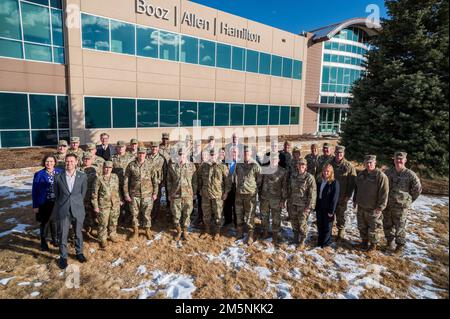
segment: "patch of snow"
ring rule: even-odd
[[[16,218],[8,218],[10,219],[5,220],[6,223],[13,224],[18,224],[18,222]]]
[[[225,249],[217,256],[212,255],[208,254],[204,254],[206,258],[207,258],[209,262],[219,262],[223,263],[229,267],[238,270],[248,268],[248,264],[246,263],[246,259],[248,255],[243,248],[235,246],[230,246]]]
[[[90,248],[89,251],[91,254],[95,253],[96,250],[94,248]]]
[[[116,267],[123,264],[124,262],[124,260],[123,259],[119,257],[118,259],[111,263],[112,268],[113,267]]]
[[[29,282],[21,282],[16,285],[21,286],[28,286],[32,284]]]
[[[36,297],[40,295],[40,292],[36,291],[33,292],[29,295],[32,297]]]
[[[147,273],[147,269],[145,265],[141,265],[137,268],[136,275],[143,275]]]
[[[9,282],[10,281],[16,277],[14,275],[13,277],[5,278],[1,279],[0,281],[0,285],[6,286]]]
[[[42,283],[41,282],[37,282],[32,285],[35,287],[41,287],[42,285]]]
[[[0,238],[8,235],[12,233],[24,233],[27,227],[30,227],[30,225],[26,224],[17,224],[13,229],[0,233]]]
[[[30,200],[26,201],[23,201],[15,203],[14,204],[10,206],[10,209],[20,208],[30,206],[32,205],[32,201]]]
[[[299,268],[295,267],[296,268],[291,269],[289,273],[289,275],[293,278],[297,280],[300,280],[302,278],[302,274]]]
[[[163,233],[162,232],[158,233],[157,235],[155,235],[154,239],[150,240],[147,241],[147,246],[150,246],[153,242],[161,240],[162,236]]]

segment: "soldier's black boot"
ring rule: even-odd
[[[361,250],[366,251],[367,251],[368,247],[368,242],[364,240],[363,240],[360,245]]]

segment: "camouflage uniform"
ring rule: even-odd
[[[350,199],[353,193],[355,187],[356,171],[355,167],[351,164],[348,160],[344,159],[338,164],[334,158],[330,163],[333,166],[335,178],[339,183],[340,187],[340,192],[337,206],[335,211],[336,217],[336,225],[339,231],[343,232],[345,229],[346,218],[345,213],[347,209],[348,200]]]
[[[165,178],[164,178],[167,171],[167,164],[166,160],[162,154],[158,152],[156,155],[147,154],[147,159],[151,164],[154,168],[155,172],[157,173],[158,183],[158,195],[157,199],[154,203],[153,212],[155,214],[159,211],[162,194],[162,187],[164,186],[163,181],[164,183]]]
[[[279,160],[280,158],[279,166],[283,168],[288,169],[291,164],[292,158],[292,154],[283,150],[282,150],[280,151],[279,152]]]
[[[189,161],[181,165],[178,163],[171,163],[168,168],[167,179],[167,193],[171,199],[170,206],[172,214],[173,222],[176,228],[180,226],[185,230],[190,224],[190,217],[193,207],[193,199],[194,195],[197,191],[197,179],[195,165]]]
[[[97,171],[97,174],[101,175],[103,172],[103,165],[105,161],[102,157],[94,155],[93,160],[92,166],[94,166]]]
[[[116,154],[112,156],[113,169],[112,173],[116,174],[119,180],[119,192],[120,198],[124,199],[124,185],[125,171],[128,165],[135,157],[130,156],[128,152],[123,155]],[[126,203],[120,210],[122,214],[120,218],[120,224],[124,223],[127,224],[126,220],[127,212],[131,212],[131,208]]]
[[[202,163],[197,174],[198,178],[198,188],[202,197],[202,203],[203,221],[208,230],[211,223],[211,215],[214,215],[214,225],[217,233],[223,223],[223,202],[222,197],[226,189],[226,186],[228,174],[228,169],[223,163],[216,163],[209,160],[203,163]]]
[[[311,153],[305,156],[305,160],[307,161],[307,172],[316,177],[321,174],[318,172],[319,161],[318,160],[319,156]]]
[[[253,231],[254,227],[254,221],[256,209],[256,197],[258,190],[258,183],[260,180],[261,168],[253,159],[246,163],[245,162],[237,163],[234,171],[236,184],[235,210],[236,214],[236,223],[239,229],[245,223],[247,226],[249,231]],[[227,194],[231,189],[231,180],[232,176],[230,175],[227,185]]]
[[[97,176],[97,171],[93,166],[87,167],[83,165],[80,170],[86,174],[87,178],[87,190],[84,201],[85,211],[86,209],[85,219],[84,224],[86,228],[94,228],[95,226],[96,213],[94,211],[92,204],[92,196],[94,189],[95,184],[95,180]]]
[[[372,173],[365,169],[356,176],[356,184],[353,201],[358,205],[357,212],[357,217],[358,227],[363,243],[377,244],[379,240],[379,236],[378,231],[382,228],[382,213],[379,217],[374,211],[376,209],[383,211],[386,207],[388,199],[389,187],[388,177],[381,170],[375,169]]]
[[[151,228],[151,213],[153,205],[153,200],[152,195],[156,193],[158,182],[157,174],[150,162],[146,159],[141,165],[137,158],[134,161],[130,162],[125,171],[124,182],[124,194],[125,198],[129,196],[132,201],[131,203],[132,223],[135,230],[139,225],[139,214],[142,214],[143,219],[143,223],[142,227],[147,228]]]
[[[272,213],[272,231],[277,234],[280,230],[281,222],[281,210],[280,203],[286,202],[287,196],[287,170],[279,166],[276,167],[276,171],[271,174],[261,174],[260,209],[262,216],[262,225],[265,231],[269,231],[270,213]]]
[[[406,224],[408,215],[412,204],[418,197],[421,194],[422,188],[420,180],[412,170],[405,168],[399,172],[394,167],[386,171],[389,182],[389,194],[387,207],[383,214],[383,224],[385,236],[389,244],[395,239],[396,245],[405,245],[406,241]]]
[[[297,168],[294,170],[289,177],[288,190],[290,207],[289,207],[292,226],[294,233],[294,237],[300,236],[300,243],[304,242],[307,235],[307,223],[310,212],[314,210],[316,202],[316,195],[317,197],[316,188],[317,188],[314,176],[307,172],[300,174]],[[306,160],[300,159],[300,163],[306,164]],[[304,212],[309,208],[309,212]]]
[[[103,242],[108,238],[108,232],[110,237],[115,236],[116,232],[120,209],[119,181],[119,177],[115,174],[112,174],[108,177],[101,175],[95,179],[95,184],[92,196],[92,205],[94,209],[100,209],[98,216],[99,224],[98,239]]]
[[[58,152],[57,152],[53,154],[55,157],[57,161],[55,167],[63,169],[65,169],[65,158],[67,153],[65,154]]]

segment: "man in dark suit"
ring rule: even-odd
[[[67,245],[70,224],[73,227],[75,235],[75,241],[76,257],[79,262],[87,262],[83,252],[83,244],[82,229],[85,216],[84,198],[87,191],[87,178],[86,174],[76,169],[78,160],[76,154],[67,154],[65,161],[65,170],[60,174],[55,176],[54,187],[55,195],[56,199],[53,213],[60,229],[59,240],[59,244],[60,258],[57,265],[62,269],[66,269],[68,256]]]
[[[105,161],[109,161],[113,158],[111,157],[116,154],[116,151],[114,146],[110,144],[109,143],[109,135],[106,133],[102,133],[100,136],[101,144],[97,146],[96,155],[102,157]]]

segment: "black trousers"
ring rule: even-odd
[[[233,185],[228,195],[226,200],[225,200],[223,213],[224,215],[224,225],[228,225],[232,223],[236,226],[237,225],[236,220],[235,203],[236,187],[233,183]]]
[[[328,217],[328,212],[323,210],[317,210],[316,213],[317,220],[318,240],[318,245],[322,247],[322,248],[331,245],[332,239],[332,230],[334,219],[334,215],[332,218]]]
[[[57,243],[58,233],[58,227],[57,223],[53,217],[52,219],[52,213],[54,205],[54,201],[48,201],[39,206],[38,211],[36,215],[36,219],[40,224],[40,233],[41,243],[45,242],[47,237],[48,231],[49,229],[51,238],[53,243]]]

